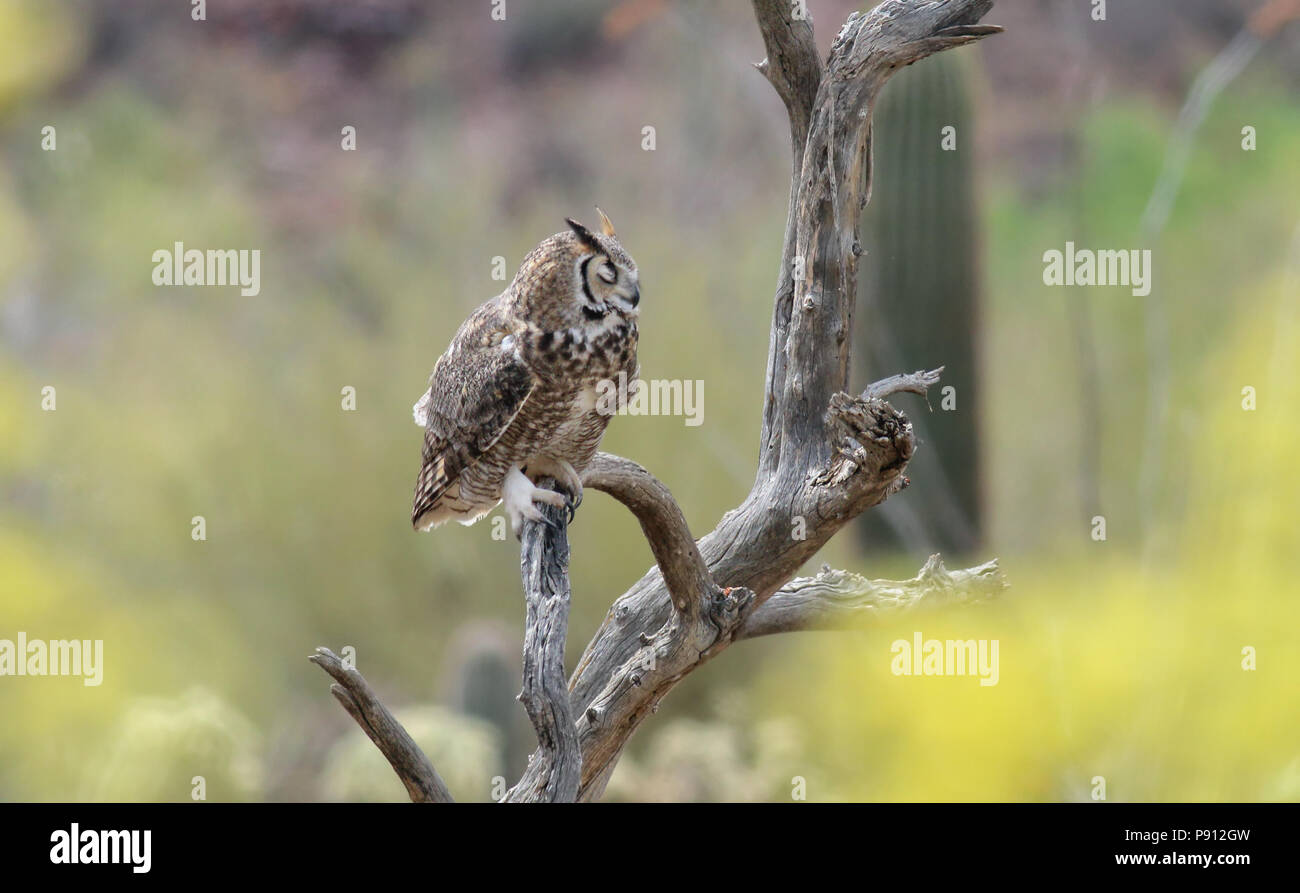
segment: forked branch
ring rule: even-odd
[[[838,34],[825,64],[818,58],[810,19],[795,18],[804,5],[781,0],[752,0],[768,58],[758,65],[787,107],[792,137],[791,193],[775,295],[756,479],[748,497],[697,542],[667,488],[644,468],[626,459],[600,453],[585,471],[584,484],[612,495],[636,515],[657,564],[616,601],[564,687],[561,674],[568,605],[567,542],[562,527],[525,526],[522,564],[528,608],[523,699],[538,732],[539,748],[507,800],[598,799],[628,739],[677,682],[738,640],[789,631],[827,628],[929,603],[971,602],[993,595],[1005,585],[995,562],[949,573],[935,555],[913,581],[873,581],[829,569],[812,578],[792,581],[794,574],[846,523],[907,485],[904,471],[917,445],[910,421],[884,399],[902,391],[924,395],[938,382],[940,369],[892,376],[854,395],[847,380],[858,260],[858,218],[869,197],[871,113],[878,93],[895,70],[941,50],[968,43],[1001,30],[978,24],[994,0],[888,0],[867,14],[853,13]],[[318,659],[365,711],[339,698],[390,759],[415,799],[437,800],[436,773],[356,675],[340,675]]]

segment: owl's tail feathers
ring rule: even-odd
[[[461,497],[459,480],[447,482],[443,458],[437,457],[422,467],[416,486],[412,515],[412,527],[418,531],[427,531],[453,519],[464,525],[470,525],[491,511],[496,502],[485,505],[471,502]]]
[[[435,508],[413,517],[412,522],[413,529],[420,532],[429,531],[439,526],[447,520],[447,517],[438,517],[439,513]]]
[[[417,530],[426,530],[436,526],[449,518],[451,513],[442,511],[441,503],[449,488],[449,483],[444,455],[436,455],[426,459],[420,470],[415,489],[412,513],[412,525]]]
[[[465,526],[470,526],[486,515],[495,507],[495,503],[487,506],[466,506],[462,508],[457,508],[444,504],[440,504],[413,518],[413,528],[421,532],[433,529],[450,520],[454,520]]]

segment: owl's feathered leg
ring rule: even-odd
[[[548,476],[554,478],[569,494],[566,504],[569,514],[569,521],[572,522],[576,511],[583,499],[583,489],[581,477],[572,464],[564,459],[547,456],[542,456],[527,462],[527,476],[535,480]]]
[[[537,487],[522,472],[518,466],[514,464],[506,474],[502,487],[502,504],[510,520],[512,531],[517,538],[521,536],[522,525],[525,520],[545,521],[544,517],[533,503],[542,502],[561,508],[566,507],[567,501],[565,494]]]

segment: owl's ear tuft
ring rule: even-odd
[[[616,233],[613,224],[605,213],[597,205],[596,209],[599,215],[601,222],[601,226],[603,234],[609,237],[616,237]]]
[[[600,245],[594,234],[582,224],[572,218],[566,218],[566,221],[579,240],[581,242],[594,250],[600,250]]]

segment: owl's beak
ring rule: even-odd
[[[635,307],[639,306],[640,296],[639,286],[635,287],[633,292],[629,299],[632,306]]]

